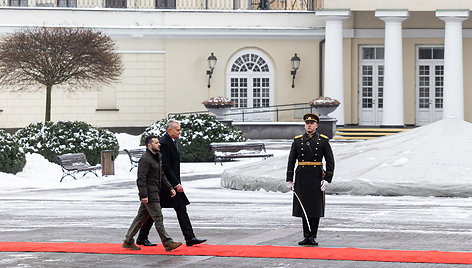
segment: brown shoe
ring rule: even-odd
[[[180,242],[173,242],[167,246],[164,246],[166,251],[168,252],[173,250],[177,248],[181,245],[183,244]]]
[[[122,245],[123,248],[127,248],[133,250],[139,250],[142,248],[137,246],[133,243],[130,244],[125,241],[124,241]]]

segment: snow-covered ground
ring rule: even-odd
[[[60,167],[45,160],[40,155],[29,154],[25,170],[15,175],[0,173],[0,232],[2,241],[77,242],[105,242],[120,243],[139,206],[136,184],[136,169],[130,172],[130,163],[127,154],[120,154],[115,161],[115,175],[97,178],[91,174],[77,180],[66,178],[63,182],[59,182],[62,172]],[[406,196],[385,197],[380,196],[330,195],[327,197],[327,211],[319,230],[320,243],[325,247],[347,247],[393,249],[468,251],[471,247],[472,213],[470,198],[457,198]],[[302,236],[300,219],[291,216],[292,194],[272,191],[241,191],[221,187],[220,180],[224,170],[235,170],[244,175],[257,172],[259,179],[268,174],[277,174],[274,169],[285,169],[290,140],[264,141],[268,152],[276,155],[272,160],[247,159],[220,164],[208,163],[182,163],[181,167],[185,190],[191,202],[188,208],[194,230],[199,238],[207,238],[210,244],[249,244],[294,246]],[[85,263],[89,266],[106,266],[115,267],[143,266],[143,256],[120,258],[116,255],[78,254],[68,255],[44,253],[5,253],[0,253],[0,267],[41,267],[45,262],[55,267],[77,267],[77,263]],[[174,210],[163,209],[165,225],[171,235],[181,242],[182,236]],[[174,266],[182,260],[196,262],[199,257],[175,257],[162,260],[162,256],[149,256],[148,266],[159,266],[165,261]],[[122,149],[138,147],[139,137],[125,134],[117,134]],[[343,149],[362,143],[346,144],[333,143],[338,160],[338,170],[344,165],[340,155],[353,153]],[[277,260],[278,267],[296,267],[289,263],[284,265],[282,260]],[[152,231],[150,239],[154,242],[159,242],[157,234]],[[212,266],[215,262],[201,263],[203,267]],[[284,180],[285,176],[283,172],[275,178]],[[252,185],[264,185],[256,181],[248,181]],[[228,259],[227,266],[233,265],[234,259]],[[271,162],[280,158],[280,166]],[[317,265],[311,262],[301,267]],[[66,261],[71,259],[73,264],[68,266]],[[258,262],[253,267],[265,266]],[[340,181],[346,178],[334,178]],[[243,175],[242,179],[251,178]],[[238,261],[247,263],[246,259]]]
[[[64,178],[63,182],[59,182],[62,175],[61,167],[57,164],[51,163],[39,154],[26,154],[27,163],[22,171],[14,175],[0,172],[0,193],[3,191],[9,191],[25,189],[69,189],[97,185],[110,184],[127,181],[135,181],[137,168],[130,171],[131,166],[128,155],[124,153],[120,153],[114,162],[115,171],[115,175],[97,177],[89,172],[85,177],[81,178],[82,174],[78,175],[76,180],[69,176]],[[188,176],[195,176],[203,174],[218,177],[223,173],[224,169],[257,160],[251,159],[245,159],[240,161],[226,162],[222,165],[211,162],[199,163],[181,163],[181,174],[183,177]],[[124,149],[139,148],[139,136],[122,133],[116,135],[120,145],[120,152]],[[274,155],[279,155],[284,153],[284,151],[278,150],[273,150]],[[96,172],[101,176],[101,171]]]
[[[435,123],[396,134],[363,142],[345,143],[332,142],[336,163],[335,175],[332,183],[328,189],[328,193],[337,193],[355,195],[400,195],[433,196],[472,197],[472,124],[464,121],[456,120],[442,120]],[[257,158],[226,162],[222,165],[211,162],[203,163],[181,163],[181,173],[183,177],[203,175],[221,179],[221,186],[234,189],[288,192],[285,186],[285,173],[290,141],[265,141],[268,152],[276,156],[265,160]],[[115,161],[115,175],[99,177],[89,174],[77,180],[67,177],[59,183],[62,173],[59,165],[51,163],[38,154],[26,154],[27,163],[23,171],[15,175],[0,172],[0,191],[21,191],[21,189],[65,189],[117,183],[136,180],[136,169],[130,172],[130,162],[127,154],[120,154]],[[120,145],[120,150],[139,147],[139,136],[120,133],[117,137]]]

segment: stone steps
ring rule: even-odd
[[[333,140],[365,140],[390,135],[404,131],[409,129],[407,128],[359,128],[354,127],[350,128],[337,128],[333,138]]]

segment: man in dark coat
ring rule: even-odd
[[[302,245],[318,245],[317,237],[317,233],[320,217],[324,217],[325,202],[324,191],[332,179],[335,165],[334,158],[327,136],[326,136],[315,131],[318,126],[319,118],[316,114],[306,114],[304,117],[306,134],[294,137],[288,160],[286,181],[288,188],[294,191],[292,215],[296,217],[302,217],[304,239],[297,244]],[[324,174],[322,160],[324,157],[326,164],[326,171]],[[298,161],[298,165],[295,171],[295,183],[293,183],[294,170],[296,161]]]
[[[134,243],[134,236],[143,224],[150,219],[151,225],[154,223],[166,251],[170,251],[180,246],[182,242],[174,242],[167,233],[164,227],[159,194],[161,189],[168,193],[172,197],[176,195],[176,192],[163,174],[161,158],[159,151],[160,145],[158,138],[154,136],[146,137],[146,151],[140,159],[138,163],[137,181],[137,185],[141,202],[138,212],[127,233],[124,241],[122,245],[123,248],[128,248],[132,250],[141,250]]]
[[[180,156],[179,154],[177,140],[180,136],[180,125],[178,121],[171,119],[168,120],[166,128],[167,132],[160,140],[161,146],[162,160],[164,173],[172,186],[177,192],[176,196],[172,198],[167,191],[161,191],[161,203],[162,207],[174,208],[181,229],[185,239],[187,246],[191,246],[205,242],[207,239],[200,239],[196,238],[187,212],[186,206],[190,203],[181,184],[180,173]],[[148,220],[142,227],[138,237],[137,244],[147,246],[155,245],[148,240],[148,236],[151,225]]]

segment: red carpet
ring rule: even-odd
[[[183,245],[172,252],[166,252],[161,244],[156,247],[145,247],[138,251],[132,251],[128,249],[122,249],[121,244],[105,243],[77,243],[73,242],[59,243],[27,242],[0,242],[0,252],[56,252],[79,253],[118,254],[172,255],[202,256],[240,257],[267,258],[289,258],[312,259],[341,260],[395,262],[433,263],[454,264],[472,264],[472,252],[421,251],[405,250],[386,250],[374,249],[340,248],[304,247],[263,246],[251,245],[219,245],[203,244],[191,247]]]

